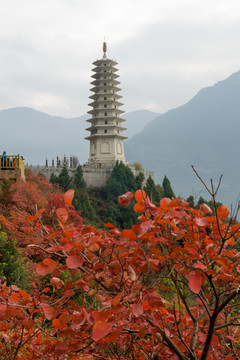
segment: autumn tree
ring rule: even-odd
[[[199,208],[191,208],[184,199],[161,198],[159,205],[153,204],[143,190],[129,191],[119,197],[120,206],[127,207],[133,202],[135,211],[138,215],[139,224],[121,231],[111,223],[106,223],[107,231],[88,226],[79,221],[74,222],[73,191],[69,189],[63,196],[64,201],[59,208],[53,201],[51,212],[48,203],[43,210],[25,218],[30,223],[37,240],[29,248],[40,248],[46,255],[36,266],[36,272],[44,281],[44,287],[39,288],[33,283],[31,292],[27,293],[15,285],[9,287],[3,278],[0,287],[0,348],[2,356],[8,359],[29,359],[36,358],[58,360],[72,359],[141,360],[177,359],[186,360],[207,360],[221,359],[232,360],[240,358],[240,315],[239,310],[240,254],[238,250],[238,242],[240,238],[240,225],[235,225],[235,218],[229,219],[230,214],[226,206],[216,206],[216,190],[207,187],[212,196],[216,216],[207,204],[201,204]],[[51,222],[45,223],[44,211],[51,215]]]

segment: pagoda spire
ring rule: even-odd
[[[104,40],[103,45],[103,58],[107,58],[106,51],[107,53],[107,44]]]
[[[103,47],[103,58],[94,62],[93,65],[95,66],[93,70],[94,74],[92,76],[93,80],[91,83],[94,87],[90,90],[94,93],[89,98],[93,100],[89,105],[93,108],[88,112],[92,117],[86,121],[90,123],[90,126],[86,130],[90,132],[89,136],[85,138],[90,141],[90,147],[88,163],[93,164],[99,163],[107,164],[112,166],[118,161],[126,162],[124,152],[123,141],[128,138],[121,133],[127,129],[121,125],[125,120],[119,116],[124,112],[120,108],[123,104],[118,101],[122,98],[118,93],[121,89],[117,86],[121,83],[117,80],[119,76],[115,73],[119,70],[116,68],[117,62],[107,57],[107,45],[104,40]]]

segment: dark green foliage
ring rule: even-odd
[[[198,201],[198,205],[205,203],[206,203],[206,200],[201,196],[200,196]]]
[[[7,205],[9,206],[12,201],[12,196],[17,189],[16,188],[12,190],[11,187],[13,183],[13,181],[8,179],[3,179],[2,183],[0,185],[0,201],[1,205]]]
[[[70,189],[74,189],[74,198],[72,203],[76,210],[81,212],[81,216],[85,219],[87,223],[91,223],[92,225],[96,225],[97,220],[95,212],[89,201],[86,187],[86,183],[83,177],[83,171],[81,166],[79,165],[76,170],[74,177],[72,178],[69,176],[67,168],[64,166],[59,176],[52,174],[50,180],[54,184],[58,184],[61,189],[65,192]]]
[[[73,201],[73,206],[74,206],[76,210],[81,212],[81,216],[86,220],[86,222],[92,225],[96,225],[97,220],[96,215],[94,209],[91,205],[86,190],[84,191],[76,189],[75,188],[75,193]]]
[[[0,231],[0,277],[5,276],[9,285],[14,284],[25,288],[24,283],[27,273],[24,269],[23,262],[20,251],[17,248],[16,244],[12,241],[7,239],[6,233]]]
[[[82,166],[79,165],[76,170],[73,180],[73,182],[79,190],[80,189],[86,189],[86,183],[83,177],[83,173]]]
[[[58,177],[58,183],[60,188],[65,192],[69,189],[72,181],[71,177],[69,175],[66,167],[63,167],[62,171],[61,172]]]
[[[150,198],[152,202],[160,202],[160,199],[164,197],[164,191],[159,186],[157,187],[154,182],[152,178],[152,177],[149,176],[146,182],[144,189],[146,192],[146,193]]]
[[[190,207],[194,207],[195,206],[194,202],[194,198],[192,195],[187,198],[187,202],[189,203]]]
[[[169,180],[166,176],[165,174],[163,181],[162,185],[163,185],[164,192],[164,196],[169,198],[172,199],[172,197],[175,197],[175,195],[173,191]]]
[[[117,162],[112,171],[110,179],[108,179],[106,187],[107,189],[108,194],[111,199],[115,199],[119,196],[129,191],[135,192],[138,189],[138,185],[134,176],[131,170],[128,166],[126,166],[121,162]]]
[[[58,184],[58,176],[53,173],[52,173],[50,177],[50,182],[53,184]]]
[[[81,213],[82,217],[86,219],[87,223],[89,223],[93,225],[96,225],[97,218],[94,210],[90,203],[87,192],[86,187],[86,183],[83,177],[83,171],[81,166],[79,165],[76,170],[73,180],[73,184],[72,188],[73,188],[75,192],[73,202],[73,206],[74,206],[76,210],[81,211]]]
[[[142,184],[144,180],[144,173],[140,171],[136,177],[136,182],[139,189],[142,187]]]
[[[63,167],[62,171],[60,172],[59,176],[56,175],[52,173],[50,178],[50,182],[54,184],[58,184],[61,189],[65,192],[69,189],[71,188],[72,179],[71,178],[69,175],[66,167]]]
[[[131,228],[133,224],[137,222],[137,215],[133,210],[134,202],[131,202],[127,208],[119,204],[118,203],[118,197],[129,191],[135,192],[140,187],[132,172],[130,168],[126,166],[121,162],[119,163],[117,162],[112,171],[111,176],[108,180],[106,186],[101,188],[94,188],[88,189],[89,197],[97,215],[98,216],[99,226],[103,226],[107,221],[112,223],[121,229],[126,228]]]

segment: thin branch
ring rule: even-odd
[[[160,333],[161,334],[155,333],[156,338],[160,341],[164,340],[171,350],[178,356],[180,360],[188,360],[188,359],[176,345],[166,334],[164,330],[162,329],[157,325],[155,325],[149,315],[146,315],[145,319],[150,325],[156,328],[157,328]]]
[[[217,331],[226,327],[231,326],[236,326],[240,327],[240,323],[233,323],[229,322],[231,323],[227,323],[223,325],[216,327],[215,326],[215,331]]]
[[[205,188],[212,197],[212,192],[211,191],[203,180],[200,176],[192,164],[191,166],[196,175],[204,186]]]
[[[57,252],[52,252],[48,250],[45,249],[39,245],[31,244],[29,244],[28,247],[35,247],[39,248],[43,251],[49,254],[54,255],[55,255],[66,258],[68,256],[64,255],[63,255]]]
[[[22,344],[24,329],[23,325],[22,327],[21,334],[19,342],[14,355],[13,358],[13,360],[15,360],[17,356],[19,350]]]
[[[194,360],[195,358],[195,356],[193,352],[192,351],[192,350],[187,344],[182,337],[181,332],[179,326],[179,321],[177,319],[175,307],[175,302],[174,305],[173,310],[175,321],[177,328],[178,333],[180,341],[181,341],[188,351],[190,355],[190,358]]]
[[[91,342],[90,340],[90,343],[83,347],[73,352],[78,353],[84,351],[84,350],[90,346],[91,346],[92,343],[94,343],[93,339]]]

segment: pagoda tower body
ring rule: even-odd
[[[119,76],[115,73],[119,70],[116,68],[117,62],[116,62],[106,56],[107,48],[105,41],[103,47],[103,58],[94,62],[93,65],[94,65],[92,78],[94,79],[91,83],[94,87],[90,90],[94,93],[90,97],[93,101],[89,104],[93,109],[87,112],[92,115],[91,119],[87,120],[91,125],[86,129],[91,133],[86,139],[90,141],[90,150],[88,164],[99,164],[114,165],[118,161],[126,162],[124,154],[124,148],[123,141],[128,138],[121,133],[127,129],[122,126],[122,122],[126,121],[119,116],[124,112],[120,108],[123,104],[118,101],[122,98],[118,93],[121,89],[117,86],[121,83],[117,79]]]

